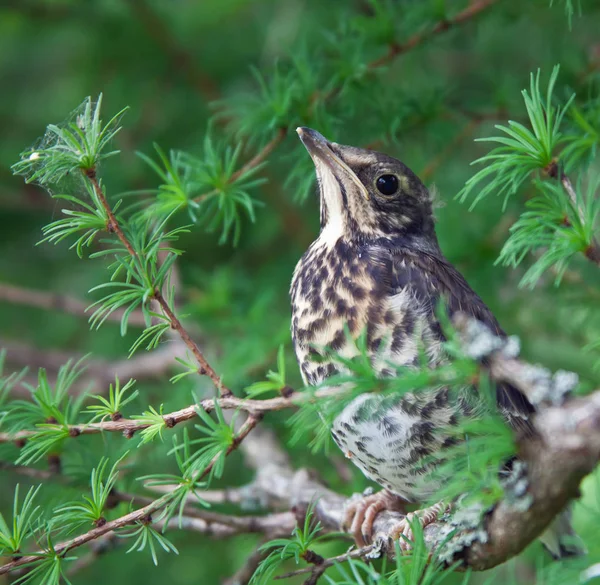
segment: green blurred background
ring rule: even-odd
[[[62,121],[86,96],[104,94],[104,118],[129,105],[116,145],[123,153],[102,166],[102,178],[110,194],[157,187],[158,179],[134,152],[153,154],[153,143],[199,155],[211,117],[226,110],[226,118],[212,123],[212,136],[234,146],[242,143],[245,160],[251,158],[274,132],[256,121],[251,132],[243,126],[244,114],[260,97],[252,67],[269,79],[277,62],[284,72],[292,57],[301,58],[306,78],[315,77],[318,90],[336,75],[345,89],[313,117],[302,104],[286,114],[285,126],[311,123],[335,142],[375,147],[401,159],[436,190],[438,233],[443,251],[496,313],[505,330],[521,337],[524,357],[553,368],[577,371],[589,386],[600,384],[596,353],[582,349],[599,338],[600,318],[597,268],[578,260],[558,289],[548,276],[532,291],[517,286],[528,264],[516,270],[493,265],[510,229],[529,194],[526,188],[503,209],[501,200],[489,199],[471,211],[453,198],[473,172],[470,162],[490,149],[473,138],[490,135],[494,123],[525,118],[521,90],[528,86],[530,73],[540,67],[546,80],[554,64],[561,63],[557,95],[561,98],[574,91],[585,100],[597,87],[600,62],[600,1],[584,0],[569,29],[563,2],[500,0],[476,18],[437,36],[390,62],[390,67],[369,71],[365,64],[385,54],[390,33],[399,43],[432,26],[446,10],[451,16],[468,5],[465,1],[420,0],[384,3],[394,16],[385,32],[376,25],[373,2],[332,0],[169,0],[3,1],[0,12],[0,282],[29,290],[50,291],[89,300],[88,290],[105,279],[104,262],[80,260],[66,246],[37,245],[42,226],[59,217],[61,206],[36,186],[27,186],[9,170],[21,151],[43,134],[46,124]],[[188,322],[200,332],[203,345],[228,385],[239,392],[273,366],[278,346],[285,343],[291,385],[301,386],[290,343],[288,287],[295,264],[318,231],[318,208],[313,186],[304,201],[302,195],[312,175],[309,159],[291,130],[259,173],[269,181],[253,191],[260,203],[255,224],[244,218],[239,245],[218,245],[218,235],[196,226],[180,242],[186,254],[179,260],[180,302]],[[114,323],[90,333],[85,319],[56,310],[42,310],[4,301],[0,303],[0,345],[6,346],[11,367],[51,365],[65,357],[92,353],[92,361],[124,359],[132,338],[121,339]],[[250,535],[216,543],[203,536],[174,534],[180,556],[163,555],[158,569],[143,555],[111,553],[75,577],[76,582],[101,583],[115,576],[122,582],[218,583],[234,571],[258,540]],[[296,465],[314,468],[337,489],[351,493],[367,483],[353,468],[351,479],[342,479],[334,469],[344,464],[338,452],[313,456],[304,445],[290,447]],[[141,382],[137,410],[164,402],[166,411],[189,404],[193,381],[170,386],[167,372]],[[66,468],[85,475],[101,453],[119,454],[125,447],[120,437],[77,442],[62,462]],[[239,485],[252,477],[237,454],[228,463],[223,485]],[[133,465],[146,472],[162,468],[166,447],[151,448]],[[19,476],[0,470],[0,507],[6,510]],[[584,536],[597,529],[598,516],[578,512],[577,525]],[[266,420],[285,441],[289,434],[283,414]],[[524,560],[515,569],[523,582],[531,582],[531,566]],[[64,491],[47,484],[46,498],[64,498]],[[596,496],[591,479],[584,492],[590,506]]]

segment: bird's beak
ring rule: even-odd
[[[339,154],[334,149],[333,145],[328,141],[318,131],[305,127],[298,127],[296,131],[305,147],[314,161],[319,160],[329,168],[335,176],[339,178],[340,174],[344,174],[353,181],[367,200],[371,198],[367,189],[354,172],[343,160]],[[335,145],[338,151],[340,149]]]

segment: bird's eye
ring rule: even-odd
[[[384,195],[389,196],[394,195],[398,190],[399,182],[397,176],[392,174],[385,174],[380,176],[376,180],[376,186],[378,191]]]

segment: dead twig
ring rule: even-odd
[[[88,304],[73,296],[55,293],[34,290],[5,283],[0,283],[0,301],[52,311],[59,311],[79,317],[85,318],[89,318],[87,312]],[[138,327],[146,327],[145,318],[140,310],[131,312],[128,318],[128,323],[133,326]],[[120,309],[108,314],[107,321],[120,323],[124,310]]]
[[[138,355],[131,359],[118,360],[113,362],[100,359],[88,359],[83,362],[86,370],[85,380],[75,382],[71,391],[76,394],[85,391],[95,393],[107,393],[109,386],[117,378],[122,381],[131,379],[140,380],[158,378],[166,374],[170,368],[176,366],[175,357],[184,357],[186,348],[181,341],[174,341],[164,344],[158,349]],[[34,371],[41,367],[47,370],[50,383],[54,383],[57,370],[69,361],[78,361],[85,356],[58,350],[42,350],[24,343],[0,338],[0,348],[6,350],[6,359],[8,363],[19,368],[26,367]],[[20,384],[13,389],[13,393],[24,394],[29,394],[25,387]],[[35,376],[31,375],[23,380],[35,387],[37,383]]]

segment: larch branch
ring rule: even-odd
[[[0,283],[0,301],[4,301],[9,303],[38,308],[51,311],[56,310],[79,317],[83,317],[88,318],[89,316],[86,312],[88,305],[84,302],[73,296],[34,290],[5,283]],[[141,311],[134,311],[129,315],[128,323],[138,327],[146,327],[144,316]],[[107,321],[120,322],[125,310],[121,309],[110,313],[107,317]]]
[[[197,345],[171,309],[167,301],[160,290],[156,289],[154,293],[154,298],[159,304],[165,316],[169,319],[171,326],[179,335],[185,344],[192,353],[199,364],[198,374],[207,375],[215,385],[221,395],[225,396],[231,394],[231,390],[223,385],[219,377],[207,361]],[[119,223],[98,181],[95,169],[90,169],[84,172],[85,176],[89,179],[93,187],[95,193],[106,213],[108,218],[107,229],[108,233],[114,233],[130,255],[135,260],[139,260],[138,255]]]
[[[157,14],[151,4],[144,0],[133,0],[131,4],[139,21],[143,24],[149,35],[164,52],[169,59],[172,68],[181,72],[187,79],[192,86],[196,88],[207,101],[212,101],[218,98],[220,93],[217,85],[213,79],[197,67],[193,55],[179,45],[176,37],[167,29],[164,17]]]
[[[185,356],[185,347],[182,341],[165,345],[155,350],[140,354],[131,359],[124,359],[111,362],[101,359],[93,359],[85,360],[85,381],[76,381],[70,390],[74,395],[82,391],[86,391],[99,394],[106,394],[109,386],[118,377],[121,381],[131,379],[142,380],[160,377],[167,373],[170,367],[175,365],[174,358]],[[83,355],[57,350],[43,350],[21,342],[0,338],[0,347],[6,350],[6,360],[10,365],[20,367],[28,367],[32,369],[43,368],[47,369],[50,382],[54,384],[56,373],[59,368],[69,361],[79,361]],[[10,393],[30,396],[30,391],[17,385]],[[37,383],[35,376],[31,376],[23,379],[35,387]]]
[[[238,180],[242,176],[260,165],[266,160],[271,153],[282,141],[285,137],[287,132],[286,128],[279,128],[275,134],[263,148],[252,158],[239,169],[230,176],[229,184],[231,184]],[[195,202],[199,203],[218,193],[218,189],[214,189],[206,193],[200,195],[194,198]]]
[[[370,69],[375,69],[387,65],[398,56],[408,52],[434,37],[464,23],[469,21],[500,0],[480,0],[471,3],[469,6],[449,19],[439,21],[429,30],[417,33],[402,43],[392,43],[389,47],[388,53],[382,57],[371,62],[366,66]]]
[[[148,518],[154,513],[162,509],[171,500],[171,494],[169,493],[132,512],[108,522],[72,539],[56,544],[53,549],[56,554],[64,554],[69,551],[97,539],[102,536],[124,527],[131,525]],[[235,437],[232,443],[225,452],[226,457],[236,449],[261,420],[262,416],[253,414],[248,417]],[[0,566],[0,575],[8,573],[21,566],[33,563],[41,557],[46,551],[41,550],[34,554],[26,555]],[[197,481],[201,480],[211,472],[220,454],[213,458],[209,464],[198,474]]]
[[[344,392],[344,390],[333,388],[326,388],[313,393],[309,392],[295,392],[289,396],[261,400],[240,398],[233,395],[204,399],[197,405],[192,405],[163,415],[166,427],[171,428],[178,424],[192,419],[197,416],[196,409],[201,408],[208,412],[214,411],[216,403],[223,410],[241,410],[259,418],[267,412],[276,411],[297,407],[302,404],[310,401],[333,396]],[[88,434],[96,434],[104,432],[119,432],[130,438],[137,432],[153,425],[138,420],[124,418],[116,421],[109,420],[101,422],[68,426],[72,437]],[[35,436],[38,431],[32,430],[24,430],[14,433],[0,433],[0,443],[4,442],[23,441]],[[65,428],[59,425],[55,425],[57,429]],[[48,428],[49,424],[43,427]]]
[[[581,205],[574,187],[569,177],[563,171],[557,161],[553,160],[544,170],[549,177],[559,180],[563,188],[567,194],[572,205],[576,211],[581,225],[585,225],[586,221],[585,212]],[[583,252],[586,258],[600,267],[600,244],[593,236],[587,248]]]

